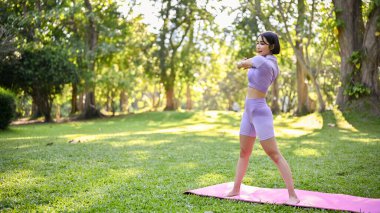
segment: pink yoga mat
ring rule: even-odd
[[[307,207],[334,210],[339,210],[355,212],[368,212],[375,213],[380,212],[380,199],[367,198],[348,195],[340,194],[335,194],[301,190],[295,190],[301,202],[291,206]],[[266,203],[284,205],[288,198],[288,194],[286,189],[278,189],[262,188],[244,185],[242,185],[240,195],[232,197],[225,197],[224,195],[230,191],[234,182],[230,182],[187,191],[185,193],[219,198],[237,200],[249,202]]]

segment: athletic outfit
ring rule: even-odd
[[[240,134],[243,135],[254,137],[258,136],[261,141],[274,137],[273,116],[271,110],[267,104],[265,98],[251,99],[246,98],[245,105],[245,110],[241,121],[240,130]],[[279,73],[276,56],[271,55],[265,56],[256,56],[252,58],[253,67],[248,70],[248,86],[252,88],[256,89],[262,92],[266,93],[269,87],[277,77]]]

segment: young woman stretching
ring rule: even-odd
[[[288,204],[295,204],[300,202],[295,192],[291,171],[287,162],[278,149],[274,133],[273,120],[273,116],[271,111],[267,104],[265,99],[268,88],[276,78],[279,73],[276,57],[272,55],[280,53],[280,46],[278,36],[272,32],[265,32],[259,35],[256,46],[256,50],[258,55],[252,58],[243,60],[237,63],[237,67],[248,69],[248,86],[247,95],[245,103],[245,110],[242,119],[240,129],[240,157],[237,164],[236,173],[233,189],[226,195],[230,197],[239,195],[241,183],[246,171],[251,153],[255,142],[256,136],[259,136],[261,145],[268,156],[271,158],[278,168],[285,183],[288,190],[289,196]]]

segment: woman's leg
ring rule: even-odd
[[[285,158],[283,157],[278,148],[274,137],[271,138],[260,142],[263,148],[266,153],[272,160],[276,165],[279,170],[288,190],[289,196],[288,204],[295,204],[300,202],[300,201],[297,196],[294,189],[294,185],[291,171],[289,166]]]
[[[250,156],[252,152],[255,140],[255,137],[246,136],[244,135],[240,135],[240,156],[237,164],[235,177],[233,189],[225,196],[229,197],[234,196],[239,194],[240,192],[240,188],[242,180],[246,172],[248,165]]]

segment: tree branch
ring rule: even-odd
[[[291,45],[293,49],[296,49],[292,39],[290,35],[289,28],[286,21],[287,21],[287,20],[284,15],[282,6],[279,0],[278,2],[278,10],[282,18],[283,22],[285,26],[285,28],[286,34],[285,32],[284,36]]]
[[[308,41],[305,47],[306,51],[305,50],[306,54],[306,60],[309,65],[310,63],[308,50],[311,42],[312,26],[312,24],[314,19],[315,5],[315,0],[313,0],[312,5],[311,17],[310,19],[309,26]]]

